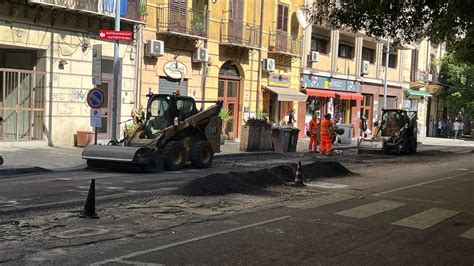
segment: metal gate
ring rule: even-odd
[[[177,89],[179,89],[182,96],[187,96],[187,79],[183,79],[182,81],[178,80],[171,79],[167,77],[160,77],[159,80],[159,93],[162,94],[170,94],[175,93]]]
[[[45,72],[4,68],[0,68],[0,141],[7,140],[43,140],[44,118],[44,100]]]

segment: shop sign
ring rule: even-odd
[[[176,61],[168,61],[164,66],[163,72],[170,78],[175,79],[183,79],[187,74],[187,70],[188,72],[186,65],[180,62]]]
[[[341,91],[354,92],[360,92],[360,82],[356,81],[340,79],[324,77],[317,76],[311,75],[304,75],[303,78],[304,86],[307,88],[311,88],[324,89]]]
[[[271,73],[268,78],[268,86],[283,87],[289,87],[291,79],[290,80],[290,76],[280,75],[275,73]]]

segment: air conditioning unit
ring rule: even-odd
[[[311,51],[310,54],[310,61],[313,62],[318,62],[319,60],[319,52],[315,51]]]
[[[205,48],[196,48],[193,53],[193,56],[192,61],[195,62],[208,62],[209,58],[208,54],[208,50]]]
[[[369,66],[370,62],[366,60],[363,60],[362,63],[361,71],[361,75],[365,75],[369,74]]]
[[[263,59],[263,66],[262,66],[264,71],[266,71],[270,72],[275,71],[276,66],[275,61],[275,60],[271,58],[266,58],[268,59]]]
[[[145,56],[152,57],[164,56],[164,42],[160,40],[148,40],[145,47]]]

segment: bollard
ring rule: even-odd
[[[81,212],[79,217],[82,218],[96,219],[100,217],[96,214],[95,205],[95,179],[92,179],[86,201],[83,211]]]

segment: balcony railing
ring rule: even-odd
[[[232,20],[226,20],[221,22],[221,44],[227,45],[231,45],[247,47],[254,48],[259,46],[260,27],[240,21]]]
[[[111,17],[115,17],[115,0],[28,0],[29,3],[42,5],[44,6],[59,7],[67,9],[100,15]],[[121,18],[137,21],[143,21],[146,11],[146,0],[121,0]]]
[[[208,24],[209,14],[203,11],[194,9],[184,8],[180,6],[166,5],[162,5],[157,7],[157,28],[158,32],[166,32],[180,34],[205,38],[207,38],[208,34]]]
[[[278,31],[270,34],[269,49],[269,53],[276,53],[289,55],[294,56],[301,56],[301,38],[295,38],[288,36],[288,33],[283,31]]]

